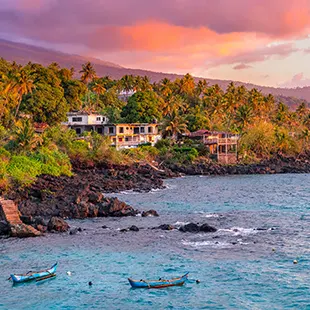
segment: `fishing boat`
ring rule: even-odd
[[[20,283],[34,280],[43,278],[54,277],[56,273],[57,265],[57,263],[55,263],[51,268],[39,271],[30,271],[25,274],[11,274],[10,277],[14,283]]]
[[[130,283],[133,288],[162,288],[174,286],[182,286],[185,282],[187,279],[189,273],[187,273],[182,276],[177,278],[175,278],[168,280],[163,279],[155,280],[134,280],[130,278],[128,278],[129,283]]]

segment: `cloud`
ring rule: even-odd
[[[222,65],[233,65],[234,70],[250,69],[251,64],[275,58],[282,59],[299,50],[291,42],[308,34],[310,27],[310,0],[283,0],[279,1],[261,0],[208,0],[158,0],[154,1],[136,0],[2,0],[0,8],[0,37],[10,38],[18,41],[29,42],[42,46],[53,47],[65,52],[91,56],[118,63],[124,66],[145,68],[155,70],[180,72],[184,70],[191,71],[205,70]],[[282,42],[282,44],[271,44],[275,42]]]
[[[279,86],[289,88],[303,87],[310,86],[310,78],[307,78],[303,76],[305,75],[301,72],[293,76],[291,80],[285,82],[280,84]]]
[[[239,64],[233,67],[234,70],[242,70],[250,68],[252,68],[252,66],[244,64],[245,63],[240,63],[242,64]]]

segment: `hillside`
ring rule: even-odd
[[[149,71],[147,70],[126,68],[110,62],[103,61],[98,59],[69,54],[21,43],[12,42],[0,39],[0,57],[10,61],[16,61],[17,63],[24,64],[30,61],[47,65],[53,62],[57,62],[61,66],[70,68],[73,67],[78,71],[82,64],[88,61],[92,62],[99,76],[109,75],[113,78],[118,79],[127,74],[147,76],[153,81],[159,81],[165,77],[172,80],[183,76],[175,74]],[[266,94],[270,93],[277,97],[292,107],[294,107],[299,104],[302,99],[310,102],[310,87],[296,88],[297,89],[277,88],[264,86],[260,86],[248,83],[236,82],[234,81],[237,86],[244,85],[248,88],[257,88]],[[231,81],[227,80],[206,79],[210,85],[218,83],[224,90]]]

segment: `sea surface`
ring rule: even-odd
[[[189,309],[310,309],[310,174],[281,175],[228,176],[222,177],[188,177],[166,180],[167,189],[143,193],[125,192],[116,196],[140,210],[156,209],[160,217],[102,218],[69,222],[71,227],[80,227],[85,229],[77,235],[51,234],[41,238],[21,240],[15,239],[0,239],[0,309]],[[132,290],[126,278],[168,278],[181,275],[190,271],[189,280],[184,286],[157,290]],[[40,282],[14,286],[7,279],[11,272],[19,273],[50,266],[57,261],[59,266],[56,278]],[[181,232],[177,230],[169,231],[150,229],[164,223],[179,226],[187,222],[206,223],[219,229],[216,233],[193,234]],[[140,231],[119,232],[132,225],[138,226]],[[90,280],[94,285],[88,286]]]

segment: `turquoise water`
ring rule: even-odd
[[[112,219],[94,219],[70,222],[71,227],[83,227],[83,232],[74,236],[51,234],[42,238],[22,240],[10,239],[0,240],[0,309],[228,309],[310,309],[310,179],[310,175],[274,175],[270,176],[188,177],[166,181],[167,189],[148,193],[129,193],[117,194],[120,198],[142,210],[155,209],[160,213],[160,217]],[[127,277],[141,279],[177,276],[190,271],[190,280],[185,286],[160,290],[135,290],[130,288]],[[14,287],[6,279],[11,272],[22,272],[51,265],[56,261],[60,262],[56,278],[37,283],[30,283]],[[218,232],[209,234],[194,234],[148,229],[164,223],[179,225],[190,221],[209,224],[218,228]],[[134,224],[140,228],[139,232],[120,233],[119,229],[128,227]],[[67,276],[66,271],[71,271],[73,275]],[[107,225],[109,229],[103,229],[101,225]],[[89,281],[93,281],[93,286],[88,286]],[[296,258],[299,264],[292,264]],[[200,280],[200,284],[195,283],[196,278]]]

